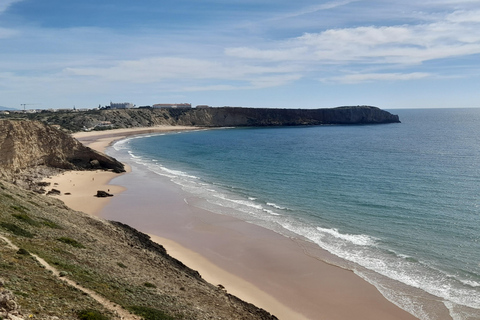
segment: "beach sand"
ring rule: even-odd
[[[288,238],[258,226],[241,221],[232,217],[216,214],[192,206],[196,199],[186,194],[177,186],[165,179],[159,183],[141,175],[120,175],[108,172],[79,172],[73,171],[54,177],[48,181],[59,184],[54,187],[62,191],[62,195],[58,196],[65,204],[73,209],[123,222],[151,235],[153,240],[164,246],[171,255],[197,271],[210,283],[223,285],[228,292],[269,311],[280,319],[416,319],[412,315],[399,308],[382,296],[376,288],[352,272],[326,263],[322,257],[330,261],[337,259],[315,245],[299,239]],[[129,129],[77,134],[77,138],[86,145],[102,152],[111,142],[133,134],[150,133],[155,131],[184,130],[189,128],[169,127],[152,129]],[[109,190],[116,197],[104,199],[93,197],[97,190]],[[108,184],[114,177],[114,184]],[[68,191],[72,195],[63,195]]]

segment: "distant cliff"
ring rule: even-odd
[[[195,109],[177,112],[171,112],[169,115],[174,117],[178,124],[185,125],[210,126],[216,127],[227,126],[285,126],[308,125],[339,124],[369,124],[390,123],[399,122],[399,117],[388,112],[375,107],[365,106],[360,106],[356,107],[344,107],[325,109],[282,109],[260,108],[219,108]]]
[[[32,121],[24,121],[0,120],[0,176],[9,180],[22,173],[22,171],[38,166],[42,166],[65,169],[75,169],[79,170],[92,169],[109,169],[119,172],[124,172],[124,165],[110,157],[86,147],[66,133],[40,122]]]
[[[105,128],[112,127],[116,128],[147,127],[159,125],[182,125],[212,127],[239,126],[284,126],[338,124],[375,124],[400,122],[398,116],[375,107],[365,106],[357,106],[353,107],[343,107],[323,109],[286,109],[230,107],[195,109],[116,109],[98,110],[83,112],[45,112],[34,114],[15,114],[8,117],[22,117],[50,124],[55,124],[71,131],[79,131],[85,128]]]

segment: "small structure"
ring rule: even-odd
[[[191,104],[189,103],[182,103],[178,104],[156,104],[152,105],[152,108],[157,109],[172,109],[170,108],[177,109],[189,109],[191,108]]]
[[[207,109],[212,107],[208,105],[207,105],[198,105],[197,104],[196,109]]]
[[[110,102],[110,109],[129,109],[134,108],[135,105],[131,103],[126,102],[120,103],[116,103]]]

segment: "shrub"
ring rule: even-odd
[[[152,288],[157,288],[156,285],[148,282],[145,282],[144,285],[145,287]]]
[[[33,238],[34,236],[35,235],[26,230],[14,224],[2,222],[1,224],[0,222],[0,226],[16,235],[25,237],[29,238]]]
[[[146,320],[173,320],[176,319],[172,317],[157,309],[151,308],[152,307],[136,306],[130,306],[126,308],[133,313],[142,317]]]
[[[101,314],[99,311],[95,310],[83,310],[78,312],[78,318],[81,320],[110,320],[110,318],[106,316]]]
[[[15,198],[9,194],[4,193],[1,195],[5,197],[13,200]]]
[[[120,262],[117,262],[117,265],[122,268],[126,269],[127,267],[127,266]]]
[[[12,205],[11,208],[17,211],[24,213],[27,211],[29,211],[29,209],[21,205]]]
[[[50,220],[45,218],[40,218],[44,221],[41,221],[41,224],[54,229],[64,229],[61,226],[54,222]]]
[[[26,249],[22,248],[20,248],[17,252],[17,254],[24,255],[30,255],[30,254]]]
[[[73,239],[66,237],[62,237],[57,239],[59,241],[70,245],[77,248],[84,248],[86,247],[77,241]]]
[[[38,226],[39,224],[39,223],[31,218],[28,214],[24,213],[19,213],[21,214],[12,214],[13,217],[17,218],[17,219],[29,224],[33,226]]]

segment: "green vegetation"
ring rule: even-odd
[[[26,237],[28,238],[32,238],[35,236],[32,233],[14,224],[5,222],[1,222],[0,225],[3,228],[9,231],[18,236]]]
[[[9,206],[13,209],[20,212],[25,213],[27,211],[29,211],[29,209],[21,205],[11,205],[13,206]]]
[[[43,225],[53,229],[64,229],[61,226],[54,222],[46,218],[39,218],[43,221],[39,222]]]
[[[17,254],[24,255],[30,255],[30,254],[26,249],[22,248],[20,248],[17,252]]]
[[[120,262],[117,262],[117,265],[120,267],[125,269],[128,268],[127,266]]]
[[[62,237],[57,239],[59,241],[67,244],[77,248],[84,248],[86,247],[77,241],[71,238],[66,237]]]
[[[144,285],[145,287],[150,288],[157,288],[157,287],[156,285],[149,282],[145,282]]]
[[[174,320],[176,319],[172,317],[157,309],[148,307],[140,306],[130,306],[126,308],[133,313],[142,317],[146,320]]]
[[[103,315],[99,312],[95,310],[83,310],[78,313],[78,318],[81,320],[110,320],[110,318]]]
[[[19,220],[24,222],[30,225],[34,226],[38,226],[40,225],[39,222],[36,221],[31,218],[28,214],[24,213],[19,213],[21,214],[12,214],[12,216]]]
[[[14,200],[14,197],[9,194],[3,193],[2,196],[10,199]]]

